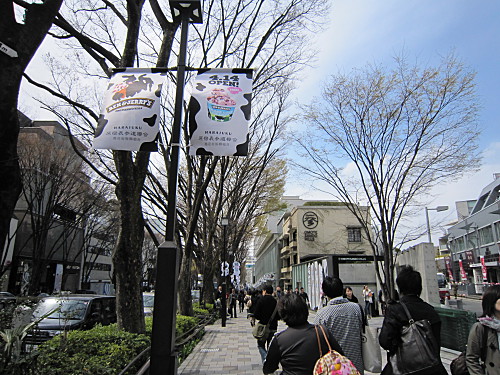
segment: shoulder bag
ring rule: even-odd
[[[360,373],[349,359],[331,348],[331,347],[324,329],[322,325],[315,325],[316,336],[317,338],[320,357],[315,364],[313,375],[360,375]],[[318,331],[318,327],[320,329],[328,347],[329,351],[323,355],[321,347],[321,340]]]
[[[451,375],[469,375],[469,372],[467,368],[466,361],[466,349],[457,357],[451,361],[450,365]],[[488,330],[484,325],[483,328],[482,343],[480,356],[483,363],[484,363],[486,358],[486,352],[487,342]]]
[[[400,304],[403,308],[408,319],[408,325],[402,327],[400,342],[395,353],[390,355],[389,359],[394,375],[400,375],[417,374],[420,372],[428,372],[435,368],[438,374],[440,368],[444,369],[439,356],[439,349],[431,329],[431,325],[429,321],[425,319],[417,321],[413,320],[408,309],[404,303],[400,302]]]
[[[270,318],[267,323],[265,325],[259,322],[256,322],[254,326],[252,331],[252,335],[258,340],[262,340],[262,341],[266,340],[269,335],[269,326],[271,322],[274,318],[277,311],[277,302],[274,310]]]

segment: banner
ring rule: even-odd
[[[480,256],[481,265],[483,280],[485,282],[487,282],[487,268],[485,264],[485,261],[484,256]]]
[[[459,263],[460,273],[461,277],[461,281],[465,282],[466,280],[467,282],[467,277],[463,264],[463,262],[460,258]]]
[[[121,72],[117,73],[111,78],[104,96],[103,105],[95,133],[93,147],[97,149],[105,149],[131,151],[157,151],[157,141],[159,134],[160,102],[161,91],[166,72],[157,72],[153,69],[128,68]]]
[[[208,69],[199,72],[195,80],[195,84],[189,106],[189,132],[190,138],[189,155],[240,156],[246,156],[248,152],[248,131],[251,109],[252,75],[253,71],[249,69]]]
[[[445,257],[444,260],[445,260],[445,264],[448,274],[449,280],[450,282],[454,281],[453,273],[451,267],[451,261],[450,257]]]

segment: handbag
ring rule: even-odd
[[[454,359],[450,362],[450,369],[452,375],[469,375],[469,372],[467,368],[466,361],[466,350],[461,352],[459,356]],[[483,363],[485,362],[486,356],[487,339],[488,333],[487,327],[483,326],[482,344],[480,356]]]
[[[268,321],[265,325],[259,322],[256,322],[252,330],[252,334],[257,340],[261,340],[262,341],[266,340],[269,335],[270,331],[269,326],[270,323],[274,318],[277,311],[277,302],[274,310],[269,320]]]
[[[435,368],[437,373],[439,368],[443,367],[439,355],[439,349],[431,329],[431,326],[428,320],[424,320],[414,321],[404,303],[400,302],[405,312],[408,319],[408,325],[403,327],[401,333],[401,341],[394,354],[390,355],[389,359],[394,375],[401,375],[414,374],[431,371]]]
[[[368,326],[364,326],[362,334],[362,352],[364,367],[365,370],[374,373],[380,373],[382,370],[382,357],[381,350],[376,333],[376,329]]]
[[[320,336],[318,332],[318,325],[315,326],[316,335],[318,343],[320,358],[316,361],[313,373],[313,375],[360,375],[359,372],[349,359],[332,349],[329,342],[323,326],[319,325],[319,327],[327,344],[329,351],[323,355],[321,347],[321,343]]]

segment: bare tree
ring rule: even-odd
[[[64,65],[66,59],[51,59],[54,81],[49,86],[26,77],[31,82],[62,100],[53,105],[44,100],[45,106],[60,116],[61,120],[76,134],[90,138],[98,118],[96,108],[100,105],[88,88],[87,81],[74,79],[75,72],[83,77],[106,78],[109,74],[108,67],[152,66],[165,67],[169,63],[170,51],[177,51],[174,36],[178,26],[168,21],[157,1],[153,0],[146,4],[143,0],[120,2],[95,2],[76,0],[67,2],[55,21],[54,37],[71,46],[67,51],[72,66]],[[205,1],[204,24],[191,27],[197,35],[190,43],[190,65],[202,67],[242,67],[255,69],[254,97],[271,98],[270,92],[281,86],[280,81],[293,79],[299,69],[310,61],[311,55],[307,41],[314,28],[320,26],[317,19],[329,5],[323,1],[288,0],[269,3],[254,0],[222,1]],[[140,332],[144,330],[140,289],[142,262],[141,254],[144,235],[144,220],[141,200],[147,171],[151,165],[149,153],[115,151],[111,154],[99,152],[99,163],[93,166],[116,187],[115,192],[120,203],[121,225],[114,255],[119,326],[131,332]],[[178,241],[183,250],[183,269],[188,269],[193,247],[200,248],[194,241],[199,212],[206,187],[217,166],[217,158],[210,161],[196,161],[192,176],[179,181],[180,188],[188,189],[197,185],[196,192],[188,204],[189,214],[179,218]],[[173,104],[170,89],[176,85],[171,75],[171,84],[167,85],[164,124],[169,130]],[[162,135],[164,167],[158,169],[168,175],[170,164],[168,149],[170,135],[167,129]],[[162,195],[162,200],[170,193],[158,184],[149,191]],[[165,207],[151,199],[151,203],[160,214]],[[152,168],[152,180],[161,181],[162,177]],[[191,162],[187,161],[183,167],[188,168]]]
[[[19,237],[20,243],[17,251],[21,252],[26,248],[31,250],[31,276],[27,291],[32,296],[39,290],[42,275],[48,260],[53,258],[56,253],[62,253],[62,260],[67,263],[80,246],[83,232],[82,219],[84,207],[93,204],[85,199],[90,189],[89,180],[82,167],[82,161],[71,149],[65,138],[55,138],[39,128],[35,128],[32,132],[23,133],[18,147],[23,185],[22,195],[17,208],[26,213],[18,225],[30,229],[24,238]],[[30,225],[23,225],[26,221]]]
[[[477,149],[477,140],[479,132],[477,125],[477,101],[475,95],[474,73],[465,68],[454,56],[444,57],[438,66],[423,68],[417,65],[411,66],[402,58],[397,58],[394,69],[369,66],[347,75],[339,74],[332,76],[324,88],[321,101],[308,106],[303,118],[310,127],[297,141],[303,151],[304,162],[296,161],[300,169],[323,183],[326,191],[347,205],[363,226],[375,255],[383,255],[384,263],[377,262],[377,273],[386,295],[394,292],[394,263],[397,247],[407,240],[406,234],[398,230],[411,209],[427,196],[433,186],[458,179],[465,173],[476,170],[480,162]],[[370,208],[375,235],[370,234],[370,221],[357,209],[359,201],[366,202]]]

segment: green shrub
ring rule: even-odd
[[[210,314],[209,310],[208,309],[204,309],[199,307],[194,307],[193,310],[194,316],[201,315],[205,316]]]
[[[195,317],[191,317],[182,315],[177,315],[176,322],[176,337],[182,336],[185,332],[189,331],[192,328],[197,325],[198,321],[199,320]]]
[[[62,335],[57,336],[43,344],[39,348],[38,365],[39,375],[61,375],[65,374],[82,375],[108,375],[117,374],[143,350],[150,346],[150,338],[146,335],[134,334],[118,330],[116,324],[103,327],[99,325],[89,331],[69,331],[66,336]],[[136,372],[141,364],[137,363]]]

